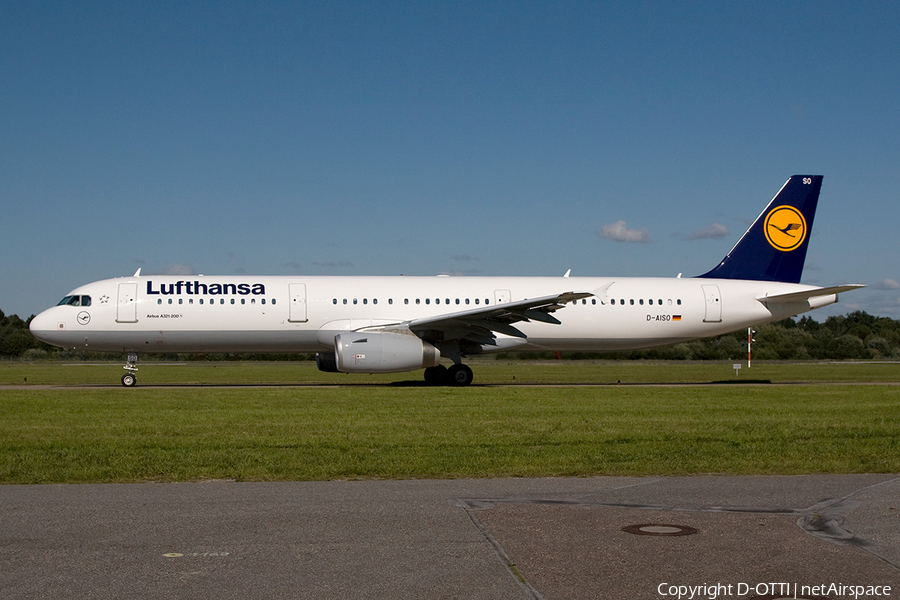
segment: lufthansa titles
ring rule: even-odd
[[[174,283],[160,283],[156,286],[152,280],[147,280],[146,295],[244,295],[266,295],[265,285],[261,283],[207,283],[196,281],[178,281]]]

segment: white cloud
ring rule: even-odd
[[[883,290],[895,290],[900,289],[900,282],[889,278],[887,278],[873,285],[873,288]]]
[[[647,243],[653,243],[649,233],[646,228],[639,230],[628,228],[624,220],[620,220],[615,223],[602,226],[600,230],[599,235],[605,239],[618,242]]]
[[[183,276],[196,274],[195,270],[191,267],[186,265],[178,264],[174,264],[166,267],[164,273],[166,275]]]
[[[713,223],[705,228],[693,232],[688,238],[690,240],[715,239],[721,239],[727,237],[730,233],[728,227],[719,223]]]

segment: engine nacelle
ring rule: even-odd
[[[434,346],[413,335],[390,333],[364,332],[342,332],[335,337],[335,353],[337,370],[346,373],[385,373],[410,371],[435,366],[440,363],[440,351]]]

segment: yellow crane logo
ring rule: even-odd
[[[807,225],[805,219],[799,210],[791,206],[785,205],[772,209],[765,218],[764,229],[766,238],[771,245],[777,249],[784,252],[795,250],[804,242],[807,232]]]

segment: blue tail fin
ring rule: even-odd
[[[790,178],[734,247],[715,268],[699,277],[708,278],[772,281],[799,283],[804,265],[823,176],[795,175]]]

